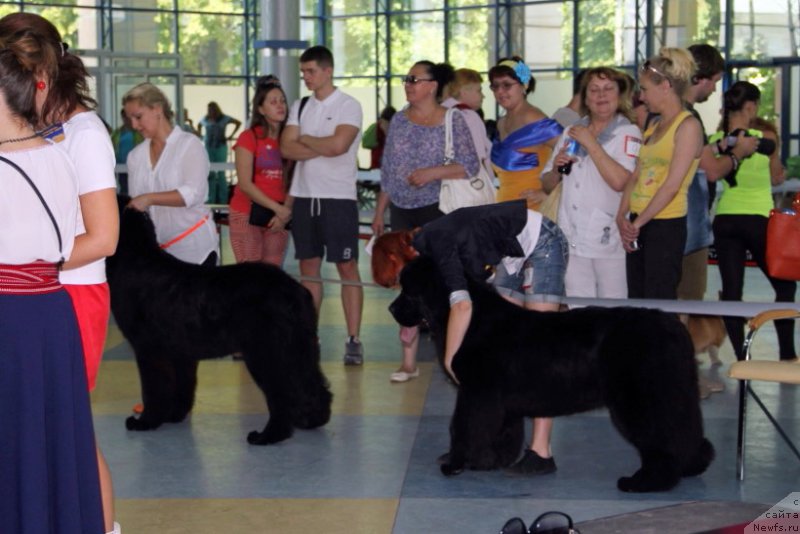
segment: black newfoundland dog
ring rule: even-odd
[[[702,474],[714,457],[713,445],[704,438],[698,391],[696,363],[689,334],[676,317],[659,311],[633,308],[585,308],[561,313],[532,312],[507,302],[485,283],[469,282],[474,313],[463,343],[451,365],[460,383],[450,428],[451,440],[449,458],[440,468],[445,475],[456,474],[465,468],[483,470],[509,466],[517,458],[524,440],[523,417],[556,417],[607,406],[616,429],[639,451],[642,467],[631,476],[618,479],[618,489],[629,492],[666,491],[677,485],[681,477]],[[402,292],[389,309],[400,325],[411,326],[427,320],[442,352],[449,306],[447,291],[432,261],[421,257],[409,263],[401,273]]]
[[[315,312],[310,293],[281,269],[259,263],[249,263],[218,267],[203,267],[181,261],[159,248],[151,219],[146,213],[124,208],[129,199],[120,197],[121,221],[119,244],[115,255],[107,260],[107,273],[111,294],[111,306],[117,324],[134,350],[139,371],[144,409],[140,417],[130,417],[125,421],[128,430],[151,430],[166,422],[181,422],[193,408],[198,359],[214,358],[240,351],[251,375],[266,397],[270,418],[263,432],[253,431],[247,437],[248,443],[260,445],[276,443],[291,437],[294,428],[309,429],[324,425],[329,421],[332,397],[327,380],[321,371]]]

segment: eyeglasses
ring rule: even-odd
[[[564,513],[554,511],[545,513],[536,518],[528,529],[521,518],[517,517],[513,518],[506,522],[499,534],[581,534],[578,530],[574,528],[571,517]]]
[[[415,85],[421,82],[435,81],[431,78],[419,78],[413,75],[408,75],[402,78],[402,82],[405,84]]]
[[[506,91],[515,86],[519,84],[519,82],[505,82],[501,83],[491,83],[489,87],[492,92],[496,92],[501,89]]]

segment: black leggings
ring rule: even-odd
[[[686,217],[666,219],[653,219],[641,228],[638,239],[639,250],[626,254],[626,270],[629,298],[664,299],[672,300],[677,299],[677,288],[681,278],[683,254],[687,236]],[[631,215],[631,221],[635,220],[637,215]]]
[[[773,278],[767,275],[765,257],[767,217],[756,215],[717,215],[713,221],[714,242],[722,284],[721,301],[741,301],[743,296],[746,250],[750,251],[753,258],[772,286],[775,292],[775,302],[795,302],[796,282]],[[774,321],[778,339],[780,359],[790,359],[795,357],[794,336],[794,319]],[[724,322],[738,359],[744,359],[743,349],[745,319],[737,317],[724,317]]]

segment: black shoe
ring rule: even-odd
[[[436,459],[438,465],[448,464],[450,461],[450,453],[449,451],[437,457],[437,461]]]
[[[520,475],[540,475],[549,474],[555,472],[557,468],[553,457],[543,458],[533,450],[527,449],[519,460],[514,464],[507,468],[507,472]]]

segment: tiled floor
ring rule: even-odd
[[[93,402],[97,435],[114,474],[118,518],[125,534],[307,533],[496,533],[508,517],[519,515],[528,521],[550,508],[567,512],[578,522],[693,501],[725,501],[774,504],[800,487],[800,465],[753,403],[748,428],[747,479],[741,483],[735,479],[736,384],[723,377],[727,390],[702,402],[707,435],[716,447],[718,457],[703,476],[683,480],[675,490],[662,494],[630,495],[616,491],[616,477],[633,472],[638,464],[635,451],[616,433],[603,410],[556,420],[552,447],[560,469],[554,474],[538,478],[513,478],[501,472],[468,472],[453,478],[442,477],[434,459],[448,448],[448,424],[456,393],[434,361],[431,342],[422,343],[422,377],[405,384],[389,384],[388,374],[396,368],[400,354],[396,327],[385,308],[394,296],[391,291],[367,287],[362,335],[367,360],[362,368],[344,367],[341,362],[345,335],[337,286],[327,286],[320,327],[324,369],[334,392],[333,417],[328,425],[315,431],[297,431],[293,438],[275,446],[251,447],[245,441],[246,432],[263,427],[267,417],[264,400],[241,363],[228,359],[200,363],[197,402],[191,418],[180,424],[169,424],[151,433],[126,432],[123,421],[140,397],[137,371],[130,349],[113,325]],[[758,384],[758,391],[795,438],[800,438],[800,420],[795,412],[800,391],[795,387]],[[748,272],[746,295],[750,301],[768,301],[772,293],[760,273]],[[662,532],[694,532],[708,526],[701,517],[684,517]],[[768,327],[758,337],[755,354],[773,358],[776,338]],[[717,292],[716,268],[710,268],[709,296]],[[721,354],[727,365],[734,357],[728,345]],[[362,260],[361,276],[370,277],[366,261]],[[297,273],[295,261],[287,260],[287,271]],[[710,373],[707,361],[700,372]]]

